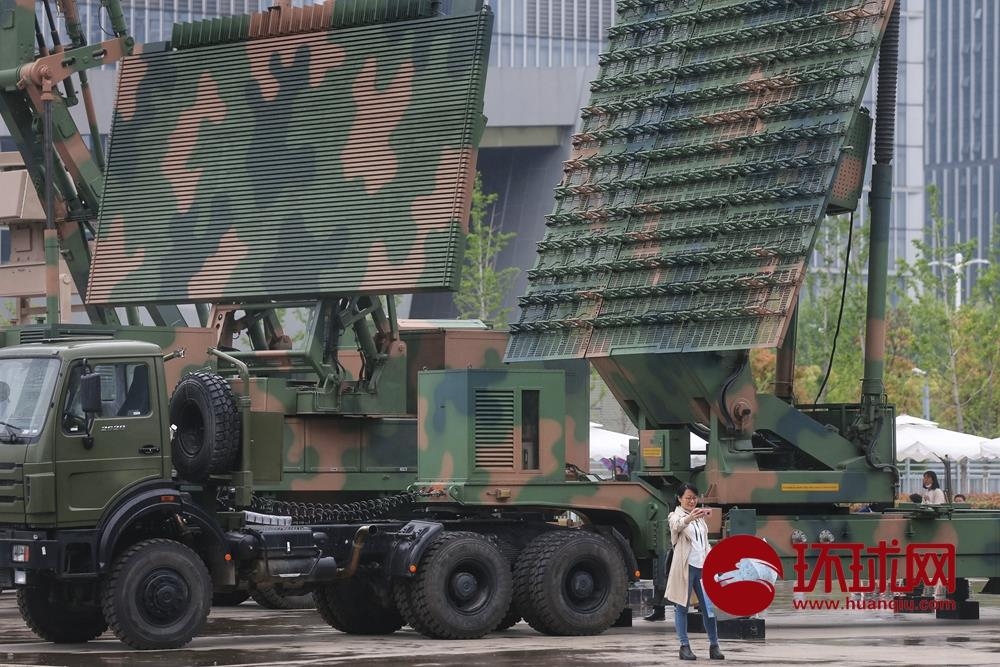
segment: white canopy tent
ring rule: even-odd
[[[919,462],[924,461],[940,461],[940,457],[947,456],[954,460],[966,458],[974,460],[985,458],[983,444],[989,442],[982,437],[942,428],[935,422],[918,418],[904,413],[896,418],[896,461],[910,460]],[[1000,445],[996,448],[1000,451]]]
[[[897,460],[909,459],[917,461],[939,460],[939,456],[948,456],[953,459],[969,458],[973,459],[980,458],[982,450],[981,446],[984,441],[982,437],[942,428],[935,422],[904,414],[896,417],[896,430]]]
[[[981,458],[993,460],[1000,459],[1000,438],[995,438],[995,439],[984,441],[981,445]]]
[[[1000,438],[988,441],[982,437],[941,428],[935,422],[904,414],[896,418],[897,461],[902,475],[902,490],[906,494],[920,489],[923,470],[934,470],[944,486],[944,465],[941,457],[947,456],[952,462],[951,471],[955,492],[970,493],[995,492],[1000,489],[1000,477],[998,467],[1000,456]]]

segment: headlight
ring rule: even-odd
[[[26,563],[29,562],[30,556],[30,545],[14,545],[12,548],[12,562]]]

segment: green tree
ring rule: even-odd
[[[969,401],[984,391],[983,379],[972,369],[962,370],[970,364],[965,357],[978,346],[974,341],[975,335],[969,329],[978,318],[972,312],[960,313],[955,311],[953,298],[957,276],[952,268],[955,254],[960,253],[967,257],[972,256],[975,249],[974,242],[949,244],[947,240],[947,228],[954,224],[941,215],[938,189],[932,185],[927,188],[931,223],[929,240],[918,240],[914,242],[920,254],[915,264],[901,262],[899,268],[900,287],[895,296],[898,311],[906,310],[912,337],[912,360],[930,374],[929,379],[935,420],[961,431],[967,430],[966,413]],[[974,310],[974,304],[966,303],[962,311]]]
[[[506,322],[512,308],[501,305],[519,271],[517,267],[497,268],[498,255],[517,234],[501,232],[494,222],[492,215],[492,207],[497,198],[495,193],[485,194],[482,189],[481,176],[477,174],[473,191],[469,230],[466,240],[464,263],[459,289],[453,298],[460,318],[477,318],[489,323]]]
[[[940,215],[938,191],[932,186],[927,189],[932,222],[927,239],[915,242],[920,257],[913,263],[901,262],[889,281],[890,296],[886,314],[885,369],[884,381],[886,394],[899,413],[922,414],[922,396],[925,380],[929,388],[933,419],[946,427],[990,437],[998,434],[996,378],[1000,377],[1000,300],[1000,247],[992,249],[989,267],[981,271],[974,292],[957,313],[954,304],[956,273],[952,267],[957,252],[968,258],[975,256],[975,242],[949,243],[947,232],[952,223]],[[849,221],[845,217],[827,219],[818,232],[813,265],[807,271],[800,300],[797,344],[796,401],[814,399],[824,375],[807,371],[827,368],[838,322],[844,278],[843,267]],[[863,370],[866,315],[868,228],[856,229],[847,274],[847,286],[837,345],[828,381],[819,401],[826,402],[857,402]],[[759,387],[769,389],[774,366],[769,351],[757,351],[754,368]],[[926,377],[913,373],[916,367],[928,372]]]
[[[810,401],[818,397],[819,402],[853,402],[858,400],[863,369],[863,355],[866,315],[866,293],[865,272],[868,254],[867,228],[855,229],[851,236],[851,219],[847,215],[824,220],[819,230],[814,248],[817,264],[808,268],[803,285],[803,295],[800,300],[797,345],[797,366],[816,366],[821,372],[806,374],[814,379],[812,386],[803,388]],[[829,378],[820,396],[821,383],[829,364]],[[852,237],[850,257],[846,257],[848,237]],[[844,288],[845,259],[847,284]],[[837,348],[831,360],[835,340]]]

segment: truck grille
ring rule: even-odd
[[[0,462],[0,522],[8,522],[21,523],[24,519],[23,468],[20,463]]]

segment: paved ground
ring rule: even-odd
[[[556,638],[539,635],[524,623],[481,640],[456,642],[428,640],[407,628],[390,636],[371,638],[351,637],[332,630],[312,611],[267,611],[250,602],[239,607],[214,609],[206,633],[183,650],[151,652],[131,651],[108,634],[96,641],[80,645],[56,645],[40,642],[22,624],[11,592],[0,595],[0,665],[134,666],[335,665],[436,667],[488,665],[502,667],[616,665],[648,666],[679,663],[671,622],[650,624],[637,618],[634,628],[613,629],[598,637]],[[723,641],[727,663],[835,665],[1000,665],[1000,609],[990,595],[982,597],[988,604],[979,621],[938,621],[930,615],[893,616],[890,612],[858,611],[847,612],[793,611],[783,598],[768,611],[765,641]],[[707,642],[704,635],[692,635],[692,645],[702,662],[707,662]]]

